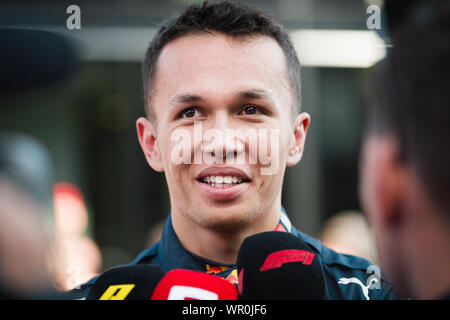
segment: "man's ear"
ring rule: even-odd
[[[140,116],[136,123],[138,138],[142,149],[148,163],[155,171],[160,172],[164,171],[162,158],[156,139],[156,132],[154,127],[152,123],[146,118]]]
[[[405,217],[407,206],[405,201],[408,197],[409,188],[408,184],[410,171],[408,165],[399,159],[399,147],[396,140],[389,137],[379,139],[376,149],[376,164],[374,184],[375,195],[374,200],[377,204],[378,210],[378,217],[379,221],[384,227],[393,230],[399,227]]]
[[[295,120],[291,140],[289,147],[287,161],[287,166],[293,166],[297,164],[301,160],[303,152],[306,139],[307,130],[310,122],[310,118],[309,114],[303,112],[298,114]]]

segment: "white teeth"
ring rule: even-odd
[[[205,182],[211,185],[212,186],[220,188],[227,187],[234,184],[238,184],[242,182],[242,178],[235,176],[207,176],[203,177],[203,182]]]

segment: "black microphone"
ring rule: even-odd
[[[2,28],[0,31],[0,65],[0,94],[4,94],[14,92],[21,92],[29,89],[42,87],[60,82],[69,77],[76,69],[78,65],[78,58],[71,42],[65,37],[59,34],[53,32],[38,30],[11,28]]]
[[[302,241],[289,233],[272,231],[253,235],[244,240],[239,250],[237,263],[239,283],[239,299],[244,300],[322,300],[326,297],[324,280],[320,262],[316,254]]]
[[[123,266],[110,269],[101,274],[94,284],[87,295],[86,300],[149,300],[155,288],[164,275],[163,269],[155,265],[138,265],[136,266]]]

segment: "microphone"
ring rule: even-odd
[[[233,284],[219,277],[201,272],[181,269],[176,269],[168,272],[164,278],[159,283],[153,293],[151,300],[237,300],[237,290]]]
[[[14,92],[21,92],[25,90],[42,87],[60,82],[67,78],[76,71],[78,64],[78,58],[71,42],[65,37],[59,34],[53,32],[38,30],[11,28],[2,28],[0,31],[0,68],[2,71],[0,74],[0,93],[4,94]]]
[[[162,269],[155,265],[138,265],[136,266],[125,266],[112,268],[100,275],[87,295],[86,300],[148,300],[151,296],[158,282],[163,278],[164,274]]]
[[[287,232],[280,232],[273,231],[256,234],[246,238],[240,247],[237,260],[239,287],[239,300],[321,300],[326,298],[325,285],[319,260],[315,253],[301,240]]]

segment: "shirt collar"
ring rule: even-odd
[[[235,264],[222,264],[196,255],[190,252],[183,247],[173,229],[171,215],[169,215],[164,226],[157,254],[158,263],[165,272],[174,269],[186,269],[211,273],[216,274],[224,273],[227,274],[231,269],[235,269]],[[278,231],[291,232],[292,226],[283,207],[281,208],[280,215],[280,221],[275,230]]]

